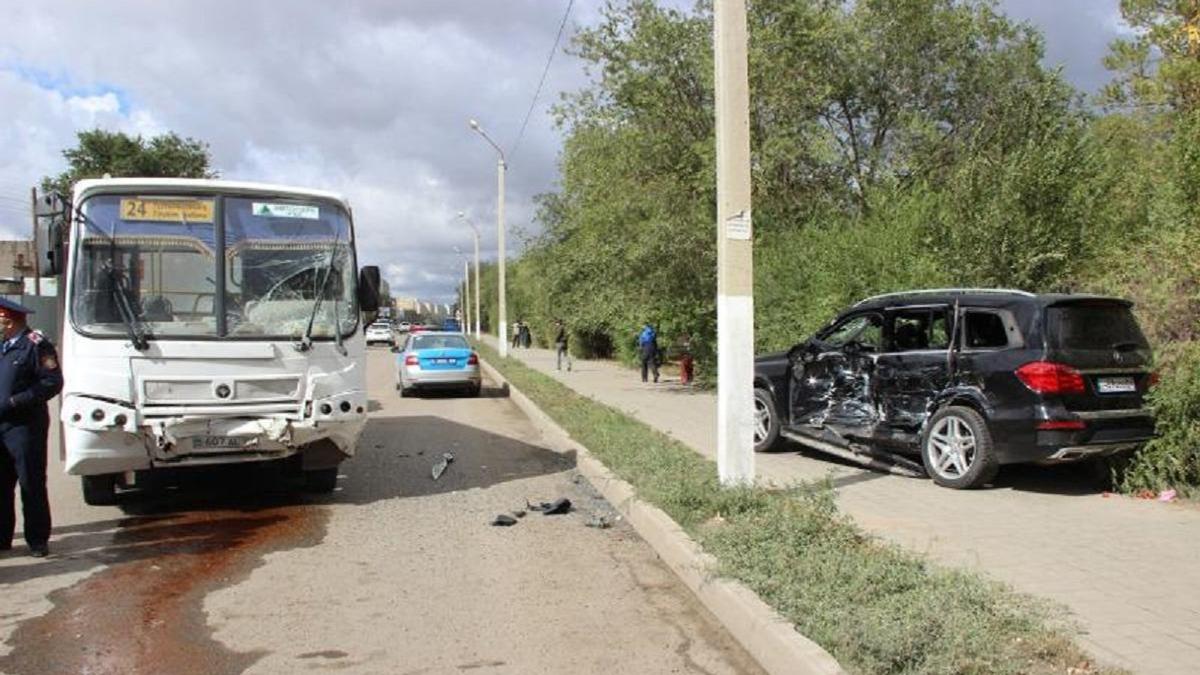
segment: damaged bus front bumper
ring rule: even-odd
[[[367,418],[367,397],[364,391],[353,391],[295,404],[251,404],[231,406],[177,406],[140,409],[121,402],[81,395],[65,396],[62,407],[64,459],[69,475],[99,475],[166,467],[194,466],[280,459],[304,452],[306,468],[333,466],[352,455]]]

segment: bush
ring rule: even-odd
[[[949,271],[939,260],[929,223],[938,203],[936,196],[922,190],[904,196],[898,194],[881,201],[881,207],[862,220],[839,217],[763,234],[756,243],[755,284],[756,341],[760,351],[784,350],[807,336],[857,300],[879,293],[908,288],[935,287],[951,283]]]
[[[1120,478],[1120,486],[1125,492],[1156,491],[1173,488],[1186,497],[1200,497],[1200,340],[1178,347],[1170,359],[1170,367],[1164,370],[1162,380],[1150,395],[1150,404],[1155,415],[1159,435],[1137,453]]]

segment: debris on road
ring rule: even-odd
[[[606,529],[611,527],[612,523],[607,516],[601,515],[594,515],[584,524],[588,527],[591,527],[599,529]]]
[[[453,454],[447,452],[442,454],[442,458],[434,464],[431,470],[432,479],[436,481],[440,478],[447,468],[450,462],[454,460]]]
[[[512,512],[512,515],[517,518],[524,518],[527,513],[524,509],[517,509]]]
[[[504,527],[515,525],[518,521],[514,518],[505,514],[498,514],[489,525]]]
[[[530,511],[539,511],[546,515],[556,515],[568,513],[571,509],[571,501],[566,498],[560,498],[552,502],[541,502],[538,504],[531,504],[527,502],[527,509]]]
[[[1160,492],[1158,496],[1158,501],[1163,502],[1170,502],[1175,500],[1177,496],[1177,491],[1173,489],[1168,489]]]

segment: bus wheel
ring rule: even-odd
[[[82,490],[85,503],[92,506],[108,506],[115,505],[117,501],[116,488],[118,474],[102,474],[82,477]]]
[[[338,467],[303,471],[304,485],[305,491],[315,493],[332,493],[336,487],[338,475]]]

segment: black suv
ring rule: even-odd
[[[1043,294],[987,289],[948,289],[903,292],[868,298],[849,308],[813,337],[784,352],[755,359],[756,451],[767,450],[783,435],[806,445],[870,465],[923,471],[943,486],[969,489],[989,482],[1002,464],[1029,462],[1054,463],[1104,457],[1132,450],[1153,436],[1153,419],[1143,407],[1144,394],[1153,383],[1150,348],[1125,300],[1096,296]]]

